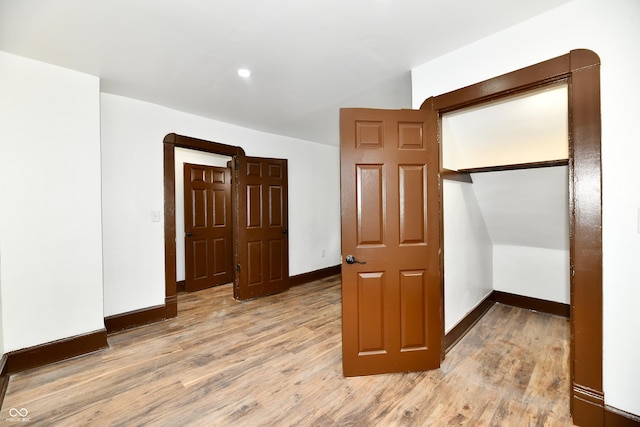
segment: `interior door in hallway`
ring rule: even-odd
[[[231,199],[230,170],[226,168],[184,163],[185,230],[185,290],[190,292],[227,283],[233,281],[233,270],[231,212]]]
[[[433,369],[440,366],[442,330],[439,244],[440,240],[438,175],[437,116],[435,112],[423,110],[394,110],[342,109],[340,113],[342,265],[343,371],[345,376],[352,376]]]
[[[244,156],[239,156],[236,160],[236,171],[238,182],[238,249],[237,279],[234,288],[234,299],[243,300],[263,296],[283,291],[289,289],[288,230],[288,193],[287,160]]]

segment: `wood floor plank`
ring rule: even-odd
[[[284,293],[246,302],[233,301],[230,284],[178,297],[178,318],[111,335],[107,349],[66,361],[12,375],[0,416],[0,424],[8,417],[9,408],[28,408],[31,425],[56,426],[85,425],[100,426],[348,426],[533,425],[571,426],[568,377],[569,327],[567,319],[496,304],[448,354],[440,370],[349,378],[342,377],[341,356],[341,288],[340,275],[295,287]]]

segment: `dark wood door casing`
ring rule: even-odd
[[[246,256],[246,250],[241,247],[241,223],[244,219],[246,227],[246,186],[241,188],[242,183],[248,183],[239,169],[247,157],[243,148],[171,133],[166,135],[163,142],[164,204],[165,290],[165,318],[177,317],[176,253],[175,198],[175,148],[178,147],[233,157],[230,164],[232,179],[231,185],[232,225],[232,253],[234,266],[242,265],[241,256]],[[273,188],[265,193],[274,201],[279,197],[282,204],[281,221],[286,227],[280,227],[281,248],[280,269],[270,267],[267,277],[282,290],[289,286],[288,243],[288,191],[286,186],[287,178],[287,161],[280,159],[261,159],[268,161],[279,162],[280,171],[284,180],[280,178],[280,184],[269,184]],[[234,269],[234,298],[241,299],[238,292],[245,287],[247,276],[242,276]],[[275,225],[276,205],[272,203],[267,207],[265,212],[273,217],[264,223]],[[275,264],[277,257],[271,257],[264,265]],[[276,169],[271,165],[266,168],[268,174],[272,175]],[[284,181],[285,187],[278,192],[274,189]],[[280,273],[284,276],[282,280],[275,280]],[[273,250],[266,253],[276,254]],[[277,244],[272,242],[271,247]]]
[[[233,278],[233,273],[231,203],[231,174],[229,168],[184,163],[185,249],[185,291],[191,292],[231,282]]]
[[[563,81],[568,83],[569,134],[570,285],[571,289],[570,315],[571,341],[570,372],[572,386],[571,393],[571,411],[575,424],[586,426],[604,426],[604,398],[602,372],[602,219],[600,80],[600,59],[593,51],[579,48],[567,54],[463,88],[425,100],[420,108],[436,112],[439,117],[448,112],[527,91],[534,88]]]
[[[343,371],[345,376],[437,369],[440,365],[442,320],[439,309],[440,297],[438,182],[438,151],[436,136],[436,116],[428,111],[399,110],[341,109],[340,114],[341,140],[341,167],[342,255],[353,255],[357,261],[350,260],[342,264],[343,344]]]

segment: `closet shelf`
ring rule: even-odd
[[[473,183],[470,173],[460,173],[462,172],[446,169],[441,169],[440,174],[441,178],[451,180],[469,183]]]
[[[461,174],[467,174],[483,172],[488,172],[503,171],[525,169],[542,168],[546,167],[567,166],[568,164],[568,159],[559,159],[557,160],[553,160],[537,162],[522,163],[518,164],[502,165],[491,166],[471,168],[460,169],[456,171],[449,171],[451,172]]]

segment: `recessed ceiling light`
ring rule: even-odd
[[[243,69],[238,69],[237,74],[241,77],[247,78],[251,76],[251,71],[248,69],[241,68]]]

